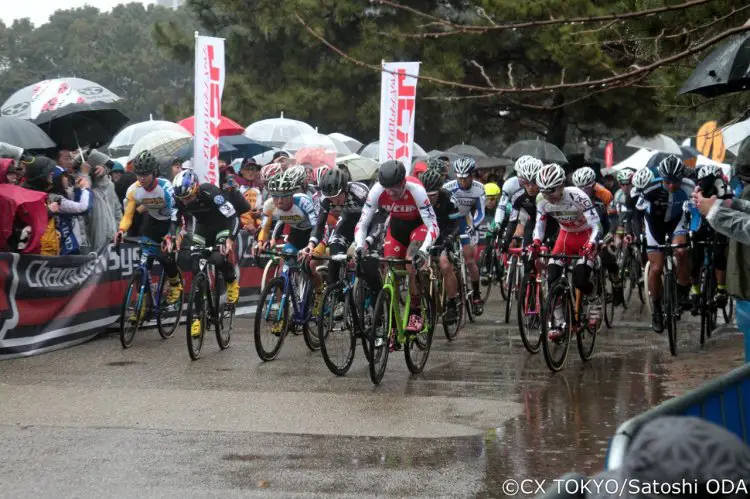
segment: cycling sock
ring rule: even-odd
[[[717,284],[717,289],[720,291],[726,291],[727,287],[726,284]]]
[[[700,286],[698,285],[693,285],[692,284],[690,293],[695,295],[700,294]]]

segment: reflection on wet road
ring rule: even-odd
[[[573,350],[563,373],[549,374],[541,354],[531,357],[523,348],[515,325],[500,324],[501,308],[496,298],[483,317],[451,344],[438,334],[424,375],[410,377],[400,354],[393,354],[382,386],[371,386],[361,350],[348,377],[331,376],[318,355],[307,352],[301,338],[289,337],[278,360],[265,364],[258,361],[248,329],[252,322],[243,319],[230,349],[220,353],[214,343],[207,343],[204,359],[189,362],[182,337],[163,342],[151,330],[137,337],[133,349],[122,351],[115,336],[106,336],[82,346],[42,356],[0,363],[0,438],[11,451],[0,454],[0,471],[8,497],[43,495],[90,497],[226,497],[232,495],[299,497],[504,497],[502,485],[506,479],[553,479],[570,470],[593,474],[602,468],[609,438],[621,422],[666,398],[664,387],[665,365],[670,362],[666,337],[649,331],[644,313],[636,305],[624,314],[618,309],[616,329],[601,333],[593,360],[583,365]],[[681,352],[698,351],[694,319],[686,318],[681,324]],[[733,335],[718,335],[716,342]]]

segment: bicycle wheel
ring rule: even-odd
[[[364,279],[356,278],[353,298],[357,313],[357,317],[359,321],[358,332],[365,357],[369,360],[369,341],[367,333],[372,325],[373,317],[373,313],[375,305],[372,295]]]
[[[319,350],[321,346],[317,329],[315,326],[319,320],[320,311],[316,317],[312,314],[316,290],[312,279],[306,277],[305,294],[303,302],[306,308],[305,315],[306,319],[302,326],[302,332],[305,343],[309,350],[314,352]]]
[[[646,263],[644,271],[644,295],[645,300],[644,302],[647,308],[649,317],[653,314],[653,305],[651,299],[651,294],[650,290],[648,286],[648,277],[650,269],[650,261]]]
[[[141,271],[136,271],[132,276],[126,289],[126,293],[121,307],[120,326],[120,341],[123,348],[126,349],[131,347],[134,338],[143,321],[145,314],[144,308],[146,305],[146,300],[149,299],[148,293],[141,293]],[[140,317],[137,317],[136,310],[141,310]]]
[[[261,287],[260,291],[263,291],[270,280],[275,278],[279,276],[279,271],[281,266],[279,264],[279,260],[274,257],[270,257],[264,268],[261,283]]]
[[[481,295],[486,304],[490,295],[495,274],[494,257],[494,247],[490,245],[483,250],[480,260],[482,262],[481,269],[481,277],[480,281],[482,290]]]
[[[601,329],[603,321],[601,315],[593,327],[588,318],[590,317],[589,308],[589,303],[587,298],[582,297],[582,302],[586,303],[581,305],[585,308],[580,312],[585,321],[585,326],[581,326],[579,320],[579,325],[576,334],[577,346],[580,357],[584,362],[590,360],[594,350],[597,334]],[[597,291],[598,295],[597,299],[601,301],[604,299],[603,292],[604,281],[607,279],[603,276],[603,272],[600,268],[597,279],[599,282]],[[605,304],[605,315],[606,317],[606,302]]]
[[[212,294],[212,298],[214,306],[214,310],[216,314],[214,318],[214,325],[217,342],[221,350],[228,348],[231,338],[231,333],[234,322],[235,307],[227,305],[226,288],[223,276],[217,272],[216,282]]]
[[[631,273],[632,269],[631,264],[631,256],[629,248],[626,250],[621,251],[622,255],[618,260],[619,266],[620,281],[623,287],[623,308],[627,309],[633,293],[634,289]]]
[[[423,293],[421,297],[421,312],[423,320],[423,327],[421,331],[414,333],[408,333],[404,350],[406,363],[409,370],[412,374],[417,374],[422,372],[429,356],[434,333],[434,307],[431,299]]]
[[[468,319],[471,323],[475,322],[475,315],[473,307],[473,293],[469,286],[471,286],[467,279],[467,274],[465,264],[462,258],[461,263],[461,277],[462,287],[464,291],[463,294],[463,298],[465,305],[465,309],[466,315]]]
[[[508,273],[508,286],[505,310],[505,324],[509,323],[513,299],[513,295],[517,292],[517,288],[518,256],[513,254],[510,261],[510,265]]]
[[[323,358],[328,369],[337,376],[342,376],[346,374],[353,363],[356,346],[356,338],[354,331],[353,318],[350,311],[349,294],[344,293],[344,283],[337,283],[336,285],[327,287],[322,300],[320,316],[318,320],[318,340]]]
[[[461,278],[461,274],[454,269],[454,273],[456,278],[458,294],[456,301],[457,317],[455,322],[451,324],[447,324],[443,318],[442,325],[444,333],[449,342],[455,340],[466,319],[466,313],[465,315],[466,305],[465,289],[463,286],[463,282]],[[442,278],[438,281],[441,282],[440,289],[442,304],[442,309],[444,313],[445,311],[448,299],[446,290]]]
[[[175,331],[179,324],[183,312],[184,296],[184,291],[180,296],[177,302],[170,304],[167,303],[167,294],[168,279],[163,270],[160,280],[158,295],[159,297],[159,307],[156,313],[156,320],[159,333],[163,339],[168,339],[174,336]],[[184,286],[184,280],[181,272],[178,268],[178,276],[181,284]]]
[[[600,271],[601,281],[601,287],[604,312],[604,321],[608,329],[612,329],[615,318],[615,308],[614,301],[613,284],[606,271],[602,268]]]
[[[498,262],[498,271],[499,287],[501,295],[503,300],[507,300],[508,298],[507,274],[507,270],[504,264],[504,260],[501,257]]]
[[[631,285],[637,288],[639,299],[642,304],[646,303],[647,296],[645,292],[646,273],[641,265],[638,257],[632,254],[630,260],[631,269],[630,273]]]
[[[537,354],[541,346],[542,338],[541,294],[535,276],[528,273],[524,275],[519,291],[517,302],[517,316],[520,335],[524,346],[531,354]]]
[[[667,272],[664,279],[664,289],[663,304],[670,351],[673,356],[677,356],[677,308],[678,306],[676,293],[677,287],[676,279],[673,273]]]
[[[288,330],[289,316],[289,297],[284,294],[285,282],[284,277],[277,277],[269,281],[261,295],[254,319],[254,340],[256,351],[260,359],[264,361],[270,361],[276,358],[282,347]],[[262,327],[271,322],[271,327],[268,336],[270,348],[266,348],[263,341]]]
[[[391,298],[388,290],[381,290],[376,301],[372,326],[371,330],[368,332],[370,353],[369,364],[369,370],[371,381],[377,385],[382,381],[386,368],[390,348],[390,344],[393,339],[393,328],[396,326],[391,324]]]
[[[186,333],[188,350],[191,360],[197,360],[200,356],[201,350],[204,342],[205,332],[209,324],[209,289],[208,276],[203,272],[198,272],[193,278],[190,291],[187,315]],[[197,320],[200,324],[200,329],[198,334],[193,337],[192,330],[192,324]]]
[[[567,357],[571,336],[571,324],[574,317],[573,312],[573,305],[571,301],[567,283],[561,278],[550,290],[543,314],[542,342],[545,361],[549,369],[554,372],[560,371],[563,367]],[[557,333],[553,338],[549,338],[552,331]]]

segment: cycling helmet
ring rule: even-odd
[[[395,160],[390,160],[381,164],[378,175],[378,181],[382,186],[387,188],[394,187],[402,183],[406,176],[406,169],[402,162]]]
[[[471,175],[474,171],[476,167],[476,163],[474,159],[470,157],[462,157],[455,160],[453,164],[454,169],[458,178],[465,178]]]
[[[313,170],[312,179],[312,185],[320,186],[321,179],[324,177],[327,172],[332,169],[327,165],[323,165],[318,167]]]
[[[298,178],[299,174],[290,169],[281,174],[277,175],[270,180],[267,187],[273,196],[289,196],[299,189],[299,180]],[[289,171],[293,174],[288,175]]]
[[[133,160],[133,170],[135,174],[139,175],[156,174],[158,171],[159,161],[150,151],[146,150],[139,153]]]
[[[501,189],[496,183],[492,182],[490,183],[485,184],[484,189],[486,197],[495,197],[500,195],[501,193]]]
[[[563,168],[557,164],[552,163],[543,166],[539,171],[536,178],[536,183],[542,191],[550,191],[555,189],[560,186],[564,185],[565,181],[565,172]]]
[[[429,169],[421,174],[419,178],[423,185],[425,189],[428,193],[438,191],[442,187],[443,183],[443,179],[442,172],[435,169]]]
[[[284,177],[288,183],[296,188],[300,189],[304,187],[307,176],[307,171],[303,165],[295,165],[284,171]]]
[[[323,195],[327,197],[334,197],[339,195],[347,186],[349,181],[349,177],[345,172],[338,168],[331,169],[326,167],[327,169],[319,180],[319,187]],[[321,166],[316,172],[322,168]]]
[[[627,168],[620,170],[617,174],[617,182],[622,185],[624,184],[628,184],[632,183],[632,180],[635,172],[631,168]]]
[[[271,163],[264,166],[261,170],[261,177],[264,182],[268,182],[272,178],[277,175],[283,172],[283,168],[280,164],[276,163]]]
[[[441,174],[445,164],[443,160],[437,157],[429,157],[427,163],[427,167],[428,171],[433,169],[441,172]]]
[[[180,198],[184,198],[189,196],[195,192],[199,184],[199,180],[196,174],[191,170],[183,170],[176,175],[172,181],[172,185],[175,197]]]
[[[529,155],[523,155],[515,163],[514,168],[519,179],[526,181],[534,181],[536,176],[543,164],[541,161]]]
[[[681,159],[673,155],[669,155],[660,162],[658,166],[658,170],[661,177],[669,179],[681,179],[684,175],[685,167]]]
[[[572,180],[573,185],[577,187],[582,188],[588,187],[592,185],[596,182],[596,174],[592,168],[588,167],[583,167],[578,169],[573,173]]]
[[[697,176],[698,180],[708,177],[712,177],[721,178],[723,175],[721,168],[715,165],[704,165],[700,167]]]
[[[633,186],[638,189],[643,189],[647,186],[653,181],[654,177],[653,173],[650,168],[644,167],[640,169],[633,175],[632,180]]]

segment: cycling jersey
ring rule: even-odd
[[[148,215],[156,220],[169,222],[176,218],[176,206],[175,199],[171,183],[167,180],[163,178],[156,178],[152,189],[148,190],[138,182],[133,183],[128,189],[126,195],[124,213],[120,223],[119,229],[126,233],[131,227],[137,206],[142,205],[148,210]]]
[[[501,196],[498,205],[499,208],[505,208],[507,205],[512,204],[513,199],[519,195],[525,193],[525,189],[521,185],[518,177],[514,176],[505,181],[501,190]],[[506,209],[498,209],[495,214],[495,221],[496,225],[500,226],[506,218]]]
[[[601,223],[596,208],[588,196],[581,189],[574,187],[565,187],[560,201],[556,203],[549,202],[540,192],[537,198],[537,216],[533,239],[543,240],[548,217],[554,218],[559,224],[562,231],[576,233],[590,230],[589,241],[596,242],[601,233]]]
[[[405,183],[405,190],[403,196],[399,199],[393,199],[391,196],[379,182],[375,183],[369,193],[360,219],[355,228],[355,240],[357,248],[363,248],[370,223],[378,208],[382,208],[390,213],[390,225],[388,229],[389,233],[407,230],[407,236],[422,223],[428,228],[420,249],[426,253],[440,234],[436,216],[425,190],[421,183],[415,177],[407,177]]]
[[[443,187],[445,189],[453,195],[458,204],[461,215],[470,215],[474,211],[472,221],[473,227],[478,227],[485,216],[485,211],[486,197],[483,184],[475,180],[467,191],[460,187],[459,180],[453,180],[445,183]]]
[[[634,189],[631,192],[631,196],[638,198],[636,208],[645,212],[647,220],[654,222],[669,222],[680,219],[684,213],[684,206],[686,202],[690,200],[695,184],[690,179],[683,179],[680,188],[674,193],[670,192],[663,186],[661,178],[656,178],[642,190]]]
[[[346,197],[342,206],[334,206],[330,198],[322,198],[317,223],[311,235],[310,243],[325,242],[326,238],[326,226],[330,213],[337,219],[331,238],[335,238],[343,243],[345,240],[350,242],[353,239],[354,229],[361,214],[367,198],[368,190],[367,186],[359,182],[349,182],[346,189]]]
[[[293,195],[293,201],[289,210],[282,210],[278,209],[271,198],[264,203],[263,210],[263,217],[261,223],[261,231],[258,237],[258,241],[263,241],[268,240],[274,221],[278,221],[287,225],[293,230],[302,231],[308,231],[317,225],[317,216],[312,199],[306,194],[297,193]],[[316,238],[314,242],[318,242]]]
[[[446,190],[441,188],[438,192],[438,197],[433,207],[438,223],[440,234],[435,245],[444,243],[446,239],[452,236],[457,226],[457,220],[460,215],[459,206],[454,196]]]
[[[703,196],[707,198],[715,195],[721,200],[731,199],[734,195],[729,185],[723,178],[710,176],[711,177],[705,177],[699,181],[698,187],[703,191]],[[696,232],[700,229],[703,222],[703,218],[696,206],[689,200],[688,204],[690,211],[690,230]]]
[[[592,201],[595,203],[599,202],[603,205],[605,209],[607,214],[616,214],[617,212],[613,202],[613,196],[611,192],[602,185],[596,182],[593,187],[593,194]]]

